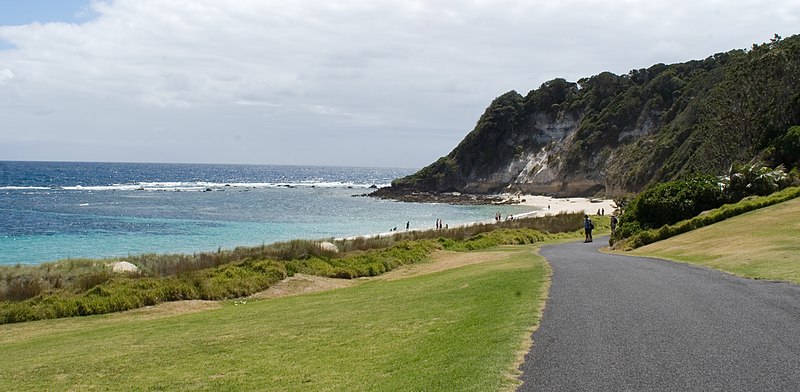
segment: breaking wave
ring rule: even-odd
[[[275,182],[239,183],[235,182],[229,183],[199,182],[142,182],[131,184],[96,185],[88,186],[81,185],[48,187],[34,186],[0,186],[0,190],[55,190],[78,191],[210,191],[232,189],[247,189],[310,188],[336,188],[363,189],[384,187],[390,184],[364,184],[345,182],[326,182],[304,181],[302,182]]]

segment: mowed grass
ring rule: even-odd
[[[516,368],[528,346],[546,296],[549,268],[533,246],[496,248],[485,261],[446,270],[394,280],[376,279],[332,291],[265,300],[231,301],[181,314],[152,314],[145,311],[24,323],[0,326],[0,357],[4,358],[0,381],[4,390],[147,390],[412,391],[485,391],[512,390],[516,384]]]
[[[800,285],[800,199],[795,199],[751,212],[665,240],[648,245],[625,254],[651,256],[706,266],[744,277],[792,282]]]

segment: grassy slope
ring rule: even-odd
[[[800,218],[800,199],[795,199],[754,211],[662,241],[651,244],[625,254],[651,256],[702,265],[741,276],[753,278],[786,281],[800,284]]]
[[[516,365],[520,352],[526,349],[532,327],[538,324],[538,315],[546,295],[549,267],[535,252],[536,247],[512,247],[494,260],[439,272],[391,281],[372,281],[335,291],[260,301],[226,302],[221,308],[156,318],[133,312],[100,316],[42,321],[0,326],[0,357],[7,359],[0,375],[0,385],[19,390],[162,390],[495,390],[513,388]]]

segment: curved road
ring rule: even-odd
[[[607,243],[607,237],[588,244],[574,243],[542,247],[541,253],[553,267],[553,278],[550,293],[539,329],[533,335],[533,346],[521,367],[523,384],[518,391],[800,391],[800,285],[743,279],[704,268],[666,261],[598,253],[597,249]]]

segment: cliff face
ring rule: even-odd
[[[412,175],[395,181],[384,193],[437,192],[459,192],[477,194],[520,192],[561,196],[617,195],[639,191],[650,183],[671,180],[695,172],[722,174],[734,161],[744,162],[755,158],[792,165],[797,162],[775,153],[790,126],[800,123],[800,35],[784,39],[777,37],[769,43],[753,46],[752,50],[720,53],[703,60],[671,65],[658,64],[620,76],[607,72],[574,82],[556,78],[523,96],[513,90],[495,99],[480,118],[476,126],[451,153]]]

